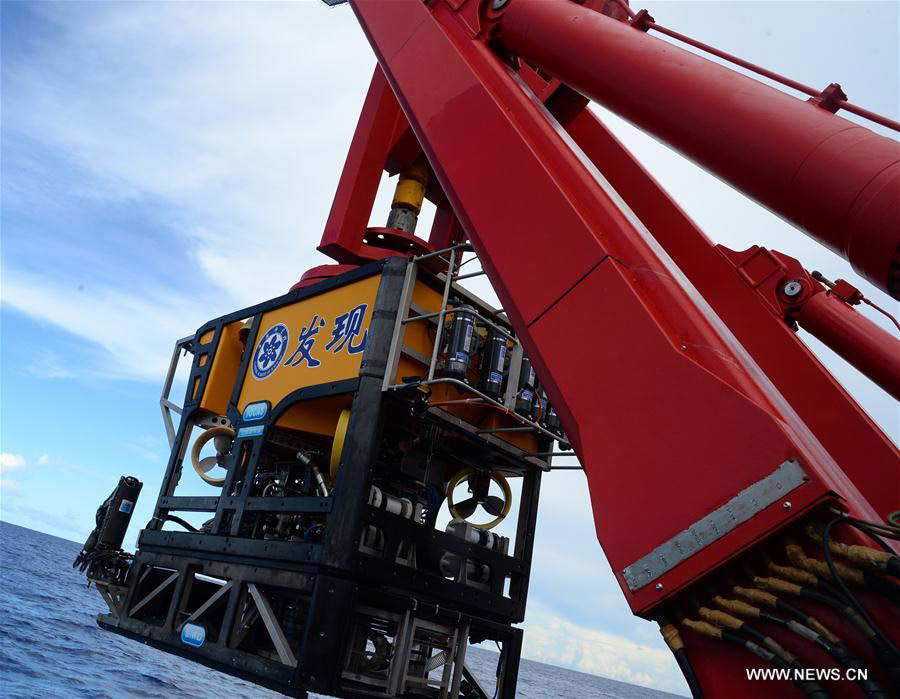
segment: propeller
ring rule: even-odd
[[[491,521],[483,524],[470,523],[479,528],[491,529],[502,521],[507,515],[511,507],[512,500],[510,487],[504,476],[498,470],[484,471],[477,471],[472,468],[465,468],[460,471],[451,479],[447,489],[448,505],[450,512],[454,519],[466,521],[473,515],[479,506],[487,513],[495,518]],[[453,500],[453,490],[465,481],[472,496],[456,504]],[[489,494],[489,490],[492,482],[497,483],[503,492],[503,497]]]
[[[193,446],[191,454],[192,465],[197,473],[206,483],[216,486],[222,486],[225,480],[225,476],[218,478],[208,475],[211,470],[217,466],[225,466],[224,457],[231,449],[235,434],[231,428],[219,426],[208,429],[198,437]],[[212,439],[217,455],[200,458],[200,453],[203,448]]]

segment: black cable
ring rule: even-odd
[[[792,618],[793,622],[763,609],[759,610],[761,618],[780,624],[797,624],[792,630],[802,636],[808,637],[808,631],[819,637],[814,640],[824,647],[828,643],[827,652],[846,668],[861,669],[866,667],[835,634],[826,628],[816,619],[781,598],[770,594],[771,598],[770,605],[774,603],[774,608]],[[799,596],[828,605],[850,619],[855,625],[865,627],[860,629],[873,648],[876,656],[890,671],[892,659],[877,642],[863,620],[858,615],[850,616],[851,611],[843,602],[795,583]],[[862,674],[857,674],[857,681],[861,688],[868,696],[880,698],[888,695],[877,681],[861,679]],[[758,599],[750,590],[737,586],[733,589],[740,595],[757,602],[766,602],[766,599]],[[895,674],[891,671],[892,679]]]
[[[888,538],[900,538],[900,524],[895,524],[891,518],[896,515],[900,514],[900,510],[887,516],[888,524],[863,520],[857,518],[851,517],[844,512],[835,508],[829,508],[835,515],[840,517],[847,522],[877,530]]]
[[[735,633],[722,629],[721,634],[722,639],[744,647],[779,669],[792,670],[803,669],[796,663],[789,663],[771,651],[743,638]],[[830,695],[815,681],[800,680],[792,682],[810,699],[829,699]]]
[[[801,623],[805,624],[809,621],[810,616],[798,608],[785,601],[778,597],[776,604],[777,608],[787,613],[792,616]]]
[[[828,606],[837,611],[849,620],[859,630],[870,645],[875,656],[887,671],[894,689],[900,691],[900,659],[860,614],[851,606],[847,600],[839,599],[801,585],[795,585],[797,592],[788,592],[788,594],[796,594],[803,598],[809,599]],[[765,579],[754,579],[754,582],[761,582],[765,585]],[[774,582],[778,582],[778,579],[770,579]]]
[[[894,576],[900,578],[900,559],[896,555],[887,560],[886,569],[889,574]]]
[[[494,692],[493,699],[497,699],[501,682],[501,675],[504,670],[503,666],[505,658],[504,648],[495,638],[494,642],[500,652],[500,656],[498,660],[496,671],[495,691]]]
[[[836,517],[825,525],[822,535],[823,550],[826,563],[835,581],[852,607],[871,629],[873,636],[869,639],[876,656],[885,667],[896,690],[900,691],[900,654],[895,646],[874,622],[868,613],[851,592],[841,577],[837,574],[830,548],[830,533],[833,526],[840,522],[845,521],[843,517]],[[850,522],[845,522],[851,526],[857,526]]]
[[[795,685],[809,697],[824,699],[830,695],[817,682],[805,679],[804,667],[796,656],[785,649],[774,639],[755,628],[742,619],[725,612],[715,611],[701,605],[697,611],[702,617],[721,629],[721,637],[725,640],[733,640],[728,636],[733,635],[749,650],[766,659],[777,667],[783,667],[793,671],[792,677]],[[733,632],[739,632],[748,636],[749,640],[745,639]],[[728,600],[723,600],[724,606],[728,607]]]
[[[900,532],[899,532],[892,528],[888,529],[881,529],[873,527],[867,523],[864,523],[858,520],[847,519],[847,523],[863,530],[868,534],[877,540],[878,535],[895,540],[900,540]],[[881,542],[882,547],[894,553],[891,549],[886,548],[884,544]]]
[[[161,519],[171,521],[181,526],[191,533],[197,533],[199,530],[185,520],[175,515],[168,514]]]
[[[870,523],[847,517],[842,517],[843,522],[862,531],[878,542],[883,549],[893,554],[893,550],[888,547],[883,541],[879,539],[879,536],[900,541],[900,533],[893,528],[883,529],[874,526]]]
[[[786,619],[760,608],[759,613],[760,619],[776,624],[819,646],[844,668],[856,670],[856,682],[867,697],[874,699],[889,699],[890,695],[886,691],[877,681],[868,679],[868,670],[864,663],[849,652],[846,646],[841,643],[832,643],[817,632],[803,624],[796,621]]]
[[[872,629],[877,636],[893,655],[900,657],[900,653],[891,641],[880,629],[863,606],[858,601],[836,570],[829,544],[831,530],[834,525],[846,520],[842,517],[836,517],[826,524],[822,532],[824,559],[834,580],[847,600]],[[846,522],[852,526],[860,527],[850,522]]]
[[[693,699],[704,699],[702,687],[684,648],[680,636],[669,615],[662,611],[656,618],[661,633],[672,653],[687,683]]]
[[[867,523],[850,518],[842,518],[845,523],[856,528],[864,533],[876,542],[885,551],[892,555],[886,561],[886,572],[896,577],[900,577],[900,559],[888,544],[880,538],[879,534],[869,528]],[[881,536],[886,536],[887,538],[900,539],[900,533],[895,534],[894,537],[881,531]]]
[[[862,570],[864,585],[869,588],[885,597],[896,606],[900,607],[900,586],[872,571],[866,570]]]
[[[835,568],[844,580],[848,580],[852,583],[866,587],[888,598],[891,603],[900,606],[900,586],[883,577],[876,572],[863,567],[836,563]],[[794,544],[787,547],[788,558],[811,577],[811,583],[839,599],[843,596],[839,588],[827,581],[828,576],[833,577],[832,570],[823,570],[828,567],[823,562],[807,557],[799,546]],[[782,568],[784,576],[788,577],[789,568]],[[844,555],[838,550],[837,555]],[[778,565],[772,568],[777,569]]]

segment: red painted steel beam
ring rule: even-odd
[[[318,250],[343,264],[359,264],[375,258],[363,252],[362,238],[367,226],[385,163],[397,131],[403,124],[402,112],[381,70],[375,69],[366,98],[338,185]]]
[[[876,517],[874,508],[648,230],[553,119],[481,39],[477,14],[462,14],[475,3],[439,3],[427,6],[417,0],[352,0],[352,6],[407,117],[540,376],[586,469],[599,537],[633,610],[643,612],[837,492],[858,516]],[[792,492],[790,508],[776,502],[647,585],[629,586],[622,570],[773,471],[788,458],[798,458],[809,478]],[[645,516],[635,516],[634,496]]]
[[[817,359],[783,319],[783,315],[764,304],[729,261],[724,248],[714,245],[700,229],[590,109],[574,109],[569,103],[584,99],[573,93],[549,102],[551,111],[561,122],[582,151],[602,172],[709,303],[805,422],[815,433],[852,481],[883,518],[896,509],[896,497],[883,484],[895,480],[900,456],[894,444]]]
[[[348,153],[318,250],[341,264],[360,264],[390,256],[406,248],[401,243],[409,241],[411,250],[418,252],[429,249],[428,244],[420,238],[404,232],[384,229],[373,231],[372,242],[378,241],[377,233],[391,237],[402,246],[386,244],[379,246],[366,242],[367,226],[379,185],[385,170],[398,169],[410,163],[419,153],[419,148],[396,99],[380,68],[376,67]],[[314,277],[323,270],[316,268],[310,271]],[[310,283],[305,274],[298,284]]]
[[[801,307],[795,316],[800,326],[815,336],[889,393],[900,401],[900,342],[892,335],[829,293],[821,292],[812,295]]]
[[[850,261],[858,272],[896,298],[900,296],[900,144],[739,73],[567,0],[510,0],[501,15],[499,37],[511,51],[657,137]]]

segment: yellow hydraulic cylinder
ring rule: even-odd
[[[430,168],[424,155],[420,155],[409,168],[400,174],[394,195],[391,212],[388,219],[387,227],[404,231],[410,233],[414,232],[417,221],[424,199],[426,189],[430,175]]]

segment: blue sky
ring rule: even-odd
[[[326,261],[315,250],[375,60],[347,7],[329,10],[319,3],[2,3],[2,355],[2,480],[0,515],[5,520],[80,541],[92,527],[93,511],[123,473],[136,475],[146,484],[128,541],[148,518],[168,452],[156,401],[173,343],[212,317],[284,292],[308,267]],[[632,617],[595,540],[583,475],[558,472],[545,480],[525,643],[526,656],[677,692],[684,686],[653,626]],[[898,117],[898,7],[896,3],[647,2],[646,6],[660,22],[818,87],[838,80],[853,102]],[[649,138],[601,111],[612,127],[714,240],[739,250],[755,242],[778,249],[831,276],[856,279],[848,265]],[[893,439],[900,430],[896,403],[806,335],[812,348]],[[859,286],[878,303],[897,306],[862,281]],[[381,226],[388,207],[386,186],[375,218]]]

